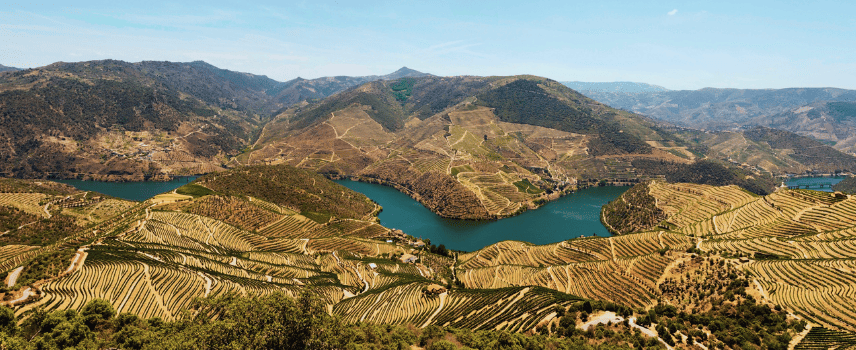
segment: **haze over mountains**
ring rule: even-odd
[[[566,81],[561,84],[563,84],[577,91],[596,91],[603,92],[624,93],[657,92],[668,91],[670,90],[661,86],[644,83],[632,82],[592,82]]]
[[[14,67],[10,67],[6,66],[0,64],[0,72],[11,71],[17,71],[21,69],[19,69]]]
[[[744,89],[728,89],[707,88],[698,90],[666,91],[637,91],[633,92],[599,89],[585,89],[582,93],[602,103],[686,127],[718,131],[738,129],[755,126],[762,126],[780,129],[826,141],[837,149],[854,153],[856,117],[856,91],[833,88]]]

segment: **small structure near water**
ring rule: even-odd
[[[403,263],[413,263],[419,258],[416,256],[411,254],[405,253],[398,259]]]

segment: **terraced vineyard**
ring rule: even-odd
[[[557,290],[538,287],[542,282],[497,284],[489,289],[466,282],[479,289],[448,289],[438,294],[426,293],[427,288],[449,288],[457,278],[454,267],[457,259],[414,249],[403,243],[388,243],[390,230],[369,219],[331,217],[322,223],[301,214],[293,208],[249,196],[227,195],[213,192],[195,197],[166,194],[141,203],[70,238],[51,246],[7,245],[0,247],[0,261],[5,272],[33,263],[47,252],[66,249],[76,249],[70,261],[63,261],[63,270],[8,293],[15,298],[21,296],[23,301],[13,304],[17,316],[26,317],[34,310],[80,310],[88,302],[96,298],[107,300],[117,311],[176,321],[196,297],[215,297],[231,294],[259,296],[281,291],[294,297],[307,289],[320,296],[329,311],[350,322],[362,321],[376,323],[411,324],[422,327],[432,324],[487,329],[530,330],[552,313],[557,304],[566,306],[581,299]],[[566,265],[576,263],[634,272],[627,262],[615,263],[608,242],[581,241],[545,246],[531,246],[535,260]],[[650,280],[639,300],[623,294],[627,302],[642,306],[652,300]],[[342,202],[335,204],[340,208],[363,208],[364,198],[353,196],[357,204]],[[487,265],[519,261],[523,256],[500,255],[508,261],[495,260]],[[403,263],[398,258],[404,254],[415,254],[419,260],[415,263]],[[650,241],[660,241],[659,234],[644,236]],[[591,267],[572,268],[567,269],[583,273]],[[591,293],[587,296],[606,295],[604,287],[599,294]],[[517,242],[502,242],[510,246],[522,244]]]
[[[33,310],[79,310],[93,298],[104,298],[119,311],[176,321],[196,297],[213,297],[231,294],[258,296],[279,292],[295,296],[308,289],[321,298],[328,311],[345,321],[424,326],[433,325],[526,332],[555,319],[558,306],[567,307],[581,300],[602,300],[629,307],[651,308],[660,300],[670,300],[676,284],[683,279],[682,268],[700,251],[719,260],[747,255],[749,262],[733,265],[747,275],[760,301],[783,306],[813,324],[817,330],[807,335],[804,345],[836,343],[843,332],[856,332],[856,220],[851,220],[852,198],[783,189],[761,198],[734,187],[717,187],[656,182],[645,188],[666,217],[653,230],[610,237],[589,237],[538,246],[518,241],[503,241],[472,252],[446,257],[415,249],[402,242],[386,242],[393,233],[370,218],[342,218],[330,216],[321,222],[303,215],[294,208],[246,196],[216,193],[195,197],[157,198],[131,206],[121,214],[84,228],[49,245],[8,244],[0,247],[0,269],[7,273],[56,252],[75,252],[55,275],[45,275],[9,291],[17,316],[26,317]],[[352,197],[361,204],[337,203],[338,208],[366,208],[361,197]],[[488,178],[470,177],[483,184],[505,178],[505,174]],[[412,253],[418,261],[406,263],[398,259]],[[221,210],[220,204],[236,210]]]
[[[644,307],[651,304],[658,294],[657,283],[669,264],[677,258],[680,252],[692,246],[693,239],[684,235],[660,231],[626,235],[608,238],[575,239],[554,244],[537,246],[522,242],[501,242],[472,253],[459,255],[458,278],[467,288],[486,289],[535,285],[586,298],[612,301],[620,304]]]
[[[856,197],[815,191],[782,189],[763,197],[748,195],[735,188],[663,183],[656,182],[648,185],[649,193],[656,198],[657,206],[669,215],[660,225],[673,231],[697,237],[695,246],[705,252],[735,257],[748,257],[750,261],[739,266],[752,277],[756,289],[763,300],[788,308],[815,325],[834,331],[856,332],[856,265],[852,262],[856,255]],[[823,343],[816,339],[805,342]]]

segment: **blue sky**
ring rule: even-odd
[[[314,78],[323,76],[386,74],[404,66],[438,75],[494,75],[535,74],[562,81],[637,81],[661,85],[671,89],[696,89],[706,87],[761,88],[807,87],[856,87],[856,1],[561,1],[549,2],[499,1],[458,2],[410,1],[369,2],[359,1],[251,3],[243,2],[168,3],[152,1],[128,5],[113,1],[56,3],[16,1],[0,3],[0,64],[25,68],[42,66],[58,61],[71,62],[112,58],[135,62],[143,60],[191,61],[202,60],[223,68],[265,75],[283,81],[297,77]]]

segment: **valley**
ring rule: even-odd
[[[216,2],[82,2],[78,3],[6,2],[0,8],[0,350],[270,350],[856,350],[856,33],[853,29],[856,2],[626,2],[499,3],[386,1]]]
[[[175,190],[141,202],[114,201],[111,205],[82,202],[74,211],[88,213],[122,204],[104,221],[88,221],[58,240],[4,246],[3,271],[22,274],[5,291],[7,305],[14,307],[16,316],[24,317],[40,310],[79,310],[96,298],[108,301],[116,311],[169,321],[181,319],[180,310],[194,307],[193,297],[217,298],[232,294],[248,297],[298,296],[307,291],[316,296],[324,309],[346,324],[365,322],[380,324],[453,327],[528,332],[560,327],[558,322],[572,315],[555,311],[581,307],[583,300],[601,300],[612,304],[599,306],[635,316],[665,304],[684,312],[717,309],[726,290],[744,293],[764,295],[752,302],[784,306],[820,329],[853,331],[845,311],[818,309],[802,302],[802,295],[816,299],[826,292],[805,289],[805,275],[788,274],[789,269],[817,271],[812,281],[825,288],[847,288],[846,281],[824,282],[823,271],[847,262],[846,234],[856,222],[841,221],[850,199],[812,191],[781,189],[763,198],[734,186],[721,187],[655,182],[636,185],[634,191],[646,191],[665,218],[651,226],[638,226],[619,236],[577,238],[541,245],[518,241],[503,241],[466,253],[414,248],[415,238],[406,239],[376,222],[380,208],[366,197],[311,172],[284,165],[248,167],[207,175]],[[4,201],[38,215],[45,214],[15,191],[41,191],[33,198],[93,198],[98,196],[46,182],[4,179]],[[735,280],[751,283],[746,289],[717,287],[704,296],[686,292],[702,281],[727,284]],[[53,269],[38,273],[32,266],[57,259]],[[620,225],[621,217],[605,209],[603,215],[611,225]],[[732,275],[714,275],[706,266],[723,265]],[[47,223],[73,213],[55,209]],[[616,200],[631,203],[628,212],[634,211],[636,200],[626,199],[627,193]],[[684,271],[703,278],[691,281],[683,278]],[[828,299],[848,308],[846,299]],[[2,237],[16,237],[20,227]],[[696,341],[714,346],[714,339]],[[737,258],[750,255],[748,263]]]
[[[429,209],[443,217],[467,219],[486,219],[513,216],[580,188],[595,184],[601,180],[622,184],[639,181],[629,162],[641,158],[686,163],[695,158],[680,141],[672,141],[647,120],[600,105],[548,79],[525,77],[480,77],[423,78],[366,84],[333,97],[319,104],[287,110],[265,126],[252,150],[233,159],[236,164],[287,164],[316,171],[332,178],[346,178],[392,186],[418,200]],[[410,97],[397,97],[399,83]]]
[[[851,344],[849,335],[856,331],[849,294],[850,231],[856,226],[850,194],[779,188],[773,175],[854,172],[856,158],[811,138],[762,127],[736,131],[708,132],[675,126],[601,104],[553,80],[537,76],[439,77],[405,69],[387,76],[327,78],[280,83],[265,77],[223,70],[203,63],[96,61],[0,74],[0,111],[7,122],[2,174],[17,177],[62,178],[84,190],[45,180],[0,179],[0,275],[5,283],[2,302],[14,318],[28,323],[44,316],[72,318],[96,304],[150,322],[215,324],[233,316],[220,307],[248,301],[313,303],[314,315],[343,328],[402,327],[413,333],[444,332],[446,338],[466,343],[467,335],[452,330],[490,334],[529,334],[534,339],[640,347],[746,349]],[[114,183],[117,197],[127,188],[158,188],[155,193],[120,199],[96,190],[111,183],[89,181],[171,180],[159,183]],[[733,321],[736,314],[752,321]],[[633,85],[630,89],[660,89]]]

